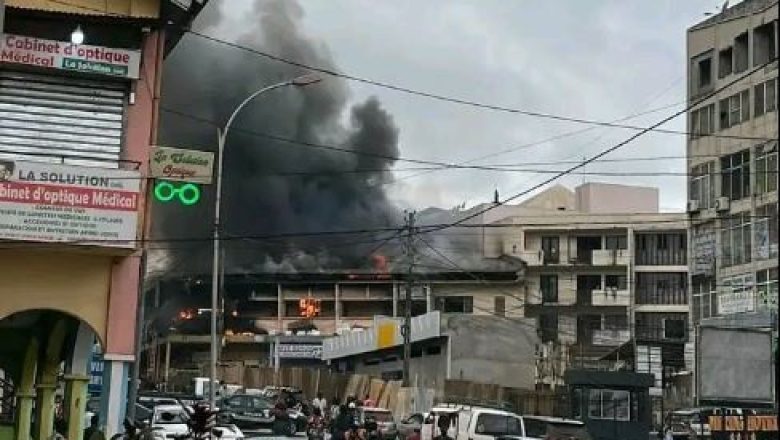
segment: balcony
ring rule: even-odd
[[[592,339],[591,341],[594,346],[619,346],[631,339],[630,330],[626,329],[606,329],[602,330],[593,330],[591,335]]]
[[[593,290],[591,294],[591,302],[593,306],[622,306],[626,307],[630,306],[630,292],[627,290],[608,289],[604,290]]]
[[[630,256],[628,250],[622,249],[598,249],[592,251],[591,264],[595,266],[627,266],[630,261]]]
[[[519,253],[519,258],[525,262],[529,266],[542,266],[544,263],[544,255],[543,251],[540,250],[536,251],[523,251]]]

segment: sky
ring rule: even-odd
[[[699,0],[592,0],[405,0],[379,1],[357,0],[297,0],[303,11],[303,31],[330,53],[339,69],[348,74],[445,96],[537,112],[608,122],[657,109],[626,122],[645,127],[683,108],[685,99],[685,30],[718,8],[714,2]],[[509,149],[513,151],[471,163],[476,164],[515,164],[522,169],[557,170],[568,165],[533,165],[541,162],[582,160],[632,135],[632,130],[596,127],[581,133],[530,147],[524,145],[591,126],[463,106],[349,81],[349,101],[360,102],[371,96],[377,97],[399,127],[399,148],[401,157],[459,163]],[[409,171],[411,164],[395,163],[395,180],[385,183],[386,192],[398,206],[411,208],[467,206],[492,200],[496,188],[503,199],[527,190],[550,174],[469,170]],[[668,160],[599,163],[586,166],[583,172],[684,173],[685,135],[650,133],[609,155],[609,159],[640,157],[677,156]],[[586,182],[612,182],[660,187],[661,209],[667,211],[682,210],[686,201],[684,176],[623,176],[571,175],[557,181],[571,187]],[[211,1],[210,7],[220,7],[223,20],[217,31],[220,38],[232,39],[247,25],[248,11],[256,0]],[[678,117],[663,128],[685,130],[685,117]]]

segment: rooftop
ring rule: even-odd
[[[778,4],[778,0],[745,0],[730,7],[689,28],[689,32],[702,29],[727,21],[751,15],[762,11]],[[728,0],[725,5],[728,5]]]

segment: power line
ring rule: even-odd
[[[596,160],[613,152],[628,144],[634,140],[651,131],[652,128],[658,127],[673,119],[679,115],[684,113],[701,102],[709,98],[739,82],[751,76],[752,74],[761,70],[776,60],[771,60],[732,80],[718,88],[713,90],[687,106],[683,109],[655,123],[643,130],[618,143],[575,165],[535,185],[528,189],[515,194],[500,202],[485,208],[467,216],[451,224],[451,226],[461,224],[482,214],[505,204],[525,195],[554,181],[561,177],[577,170],[591,163]],[[435,230],[446,229],[440,228]]]
[[[323,74],[344,79],[387,89],[407,94],[419,96],[439,101],[489,110],[567,122],[615,128],[628,129],[641,132],[654,131],[660,133],[680,135],[692,135],[688,132],[673,130],[658,130],[657,126],[645,127],[557,115],[553,114],[526,110],[462,99],[420,90],[357,76],[322,67],[312,65],[292,60],[257,49],[245,46],[196,31],[192,30],[186,30],[191,34],[207,40],[257,55],[267,59]],[[767,140],[766,138],[712,134],[713,137],[734,139]]]

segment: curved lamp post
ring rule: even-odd
[[[272,90],[288,86],[303,87],[320,82],[322,80],[319,76],[308,74],[290,80],[274,84],[260,89],[247,96],[233,111],[223,128],[218,128],[218,150],[217,155],[215,207],[213,238],[213,257],[211,303],[211,347],[210,366],[209,401],[212,408],[216,408],[216,383],[219,339],[217,333],[217,321],[220,256],[220,227],[221,193],[223,169],[223,158],[226,139],[232,124],[238,113],[251,101],[261,95]]]

